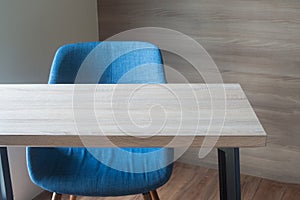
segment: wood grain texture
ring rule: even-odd
[[[268,143],[266,148],[242,150],[241,154],[242,172],[275,180],[300,183],[300,163],[299,159],[300,151],[300,72],[300,1],[296,0],[226,0],[226,4],[223,0],[187,0],[183,1],[173,0],[155,0],[149,1],[129,0],[125,1],[119,0],[99,0],[99,23],[100,41],[125,30],[141,27],[162,27],[177,30],[190,36],[201,44],[213,58],[222,74],[225,83],[239,82],[244,90],[268,135]],[[190,64],[174,55],[164,52],[164,62],[187,78],[189,82],[204,82]],[[216,157],[213,153],[204,159],[198,160],[198,150],[191,149],[182,157],[181,161],[212,167],[216,167]],[[166,70],[168,82],[173,83],[182,82]]]
[[[218,183],[218,179],[217,170],[185,164],[176,162],[173,173],[169,181],[165,185],[157,190],[161,200],[180,200],[184,199],[189,200],[219,200]],[[246,175],[242,175],[241,179],[242,199],[245,200],[296,200],[300,199],[300,185],[282,183],[256,177]],[[143,199],[142,195],[131,195],[133,196],[113,197],[78,197],[77,200],[141,200]],[[44,192],[33,200],[48,200],[51,194],[46,192]],[[63,200],[69,200],[69,195],[63,195]]]
[[[38,85],[0,85],[0,145],[54,146],[91,146],[110,147],[114,145],[121,146],[147,147],[154,146],[177,147],[186,146],[190,141],[192,146],[203,146],[244,147],[265,146],[266,137],[265,133],[241,88],[238,84],[213,84],[209,85],[201,84],[179,84],[153,85],[131,84],[115,85],[111,84],[99,85],[55,85],[42,84]],[[205,138],[215,139],[211,143],[204,142]],[[218,93],[222,89],[224,93]]]
[[[276,198],[281,199],[282,199],[285,192],[287,186],[277,182],[273,182],[268,180],[262,180],[259,186],[257,191],[254,196],[254,199],[259,199],[272,200]],[[265,192],[268,191],[268,193]]]

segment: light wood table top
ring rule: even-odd
[[[86,146],[109,147],[113,145],[131,147],[159,147],[168,145],[168,147],[192,146],[237,147],[248,147],[265,146],[266,140],[266,134],[239,84],[152,84],[148,85],[138,84],[105,84],[93,85],[89,84],[75,85],[67,85],[63,84],[55,85],[42,84],[12,85],[1,84],[0,89],[0,145],[33,146]]]

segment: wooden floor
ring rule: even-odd
[[[215,200],[219,199],[218,184],[218,174],[217,170],[180,163],[176,163],[174,169],[173,174],[169,182],[162,187],[158,191],[161,200]],[[300,185],[280,183],[256,177],[241,175],[242,193],[242,200],[300,200]],[[142,195],[134,195],[136,196],[102,198],[98,197],[78,197],[77,200],[143,200]],[[46,192],[39,196],[33,200],[51,200],[51,194]],[[69,199],[69,195],[64,195],[63,200]]]

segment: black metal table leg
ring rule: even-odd
[[[11,181],[10,175],[8,158],[7,153],[7,148],[5,147],[0,147],[0,193],[0,200],[13,200],[13,195]]]
[[[220,198],[220,200],[240,200],[241,198],[240,181],[240,169],[239,152],[239,148],[219,148],[218,150],[218,154],[219,176]]]

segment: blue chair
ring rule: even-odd
[[[165,184],[169,179],[171,175],[173,166],[172,162],[173,156],[173,150],[162,148],[121,148],[126,152],[133,153],[132,157],[124,156],[123,160],[114,160],[117,156],[120,159],[120,149],[108,148],[85,148],[57,147],[53,148],[39,147],[28,147],[26,152],[27,156],[27,164],[30,177],[33,182],[40,187],[53,193],[53,199],[59,199],[62,194],[69,194],[71,199],[75,199],[77,195],[84,196],[118,196],[138,194],[143,194],[144,199],[158,200],[156,189]],[[95,73],[101,72],[102,76],[98,78],[98,84],[131,83],[166,83],[162,62],[161,54],[158,48],[151,44],[143,42],[116,42],[94,42],[65,45],[58,50],[55,56],[52,66],[49,80],[49,84],[73,84],[75,80],[80,67],[90,53],[101,45],[101,51],[90,57],[104,63],[110,63],[107,68],[98,64],[94,66]],[[91,152],[91,150],[106,156],[113,162],[122,163],[132,169],[133,171],[124,171],[114,168],[96,159]],[[144,154],[145,153],[154,152],[153,157],[145,156],[142,161],[137,164],[133,161],[135,154]],[[83,80],[76,81],[76,83],[95,83],[92,77],[90,81],[87,73]],[[163,161],[169,164],[162,167],[158,164]],[[134,171],[137,168],[146,170],[144,171]],[[123,54],[118,57],[118,53]],[[113,60],[112,64],[108,61]]]

